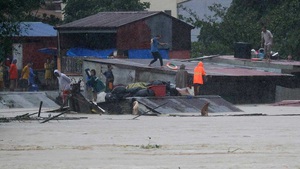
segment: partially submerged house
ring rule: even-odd
[[[69,23],[55,27],[58,32],[58,36],[59,42],[58,41],[59,56],[62,58],[67,55],[68,51],[75,48],[94,50],[112,50],[109,52],[118,51],[116,55],[121,55],[126,58],[151,58],[150,50],[150,39],[154,36],[159,34],[162,35],[161,41],[169,44],[163,48],[167,53],[167,57],[171,59],[178,58],[185,59],[190,58],[191,40],[191,32],[192,26],[186,23],[163,12],[135,11],[137,12],[101,12],[91,16]],[[92,56],[88,53],[86,55],[80,54],[82,56]]]

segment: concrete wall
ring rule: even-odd
[[[275,101],[278,102],[285,100],[300,100],[300,88],[296,88],[292,89],[293,88],[287,88],[280,86],[276,86],[276,94]]]
[[[162,74],[160,70],[156,70],[131,66],[128,66],[116,64],[111,64],[113,65],[113,69],[112,70],[115,78],[114,85],[127,85],[131,83],[140,82],[147,82],[156,80],[169,81],[172,83],[175,83],[175,72],[165,72]],[[99,72],[105,72],[107,69],[107,64],[109,63],[104,63],[99,60],[99,62],[95,61],[95,62],[88,60],[84,60],[83,62],[83,77],[84,83],[86,83],[87,77],[85,72],[84,71],[87,68],[91,69],[95,69],[97,73],[97,77],[100,78],[105,84],[105,77]]]

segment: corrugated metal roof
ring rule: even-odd
[[[94,15],[89,16],[66,24],[55,27],[55,29],[76,28],[116,28],[133,22],[153,16],[158,14],[162,14],[172,18],[177,19],[170,16],[168,15],[163,12],[153,11],[133,11],[131,12],[101,12]]]
[[[54,27],[48,24],[45,24],[41,22],[21,22],[20,25],[20,35],[18,36],[35,37],[48,37],[57,36],[57,32],[54,28]]]
[[[239,109],[219,96],[213,95],[206,95],[202,96],[179,96],[174,97],[174,96],[159,98],[136,98],[137,101],[146,106],[152,108],[152,109],[157,108],[156,111],[162,114],[166,114],[187,113],[196,113],[200,114],[201,110],[206,103],[209,103],[208,111],[209,113],[224,112],[241,112],[243,111]],[[164,105],[158,108],[157,107],[161,105]]]

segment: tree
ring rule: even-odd
[[[191,23],[196,27],[201,28],[199,39],[196,43],[201,46],[201,51],[205,54],[213,54],[220,53],[229,54],[233,53],[234,42],[247,42],[251,44],[254,49],[260,48],[260,34],[262,25],[264,25],[274,34],[274,41],[273,50],[279,52],[282,57],[285,57],[290,54],[297,60],[300,60],[300,1],[296,0],[233,0],[229,8],[224,8],[218,4],[214,4],[208,8],[216,14],[212,16],[208,16],[202,20],[197,17],[193,11],[189,11],[191,17],[183,19]]]
[[[63,0],[63,2],[67,4],[66,5],[64,9],[64,13],[65,17],[64,22],[66,23],[86,17],[95,14],[99,12],[110,11],[140,11],[145,9],[149,7],[150,3],[145,2],[141,3],[140,0]]]
[[[14,35],[18,35],[19,33],[19,23],[22,21],[28,20],[32,16],[30,11],[38,9],[40,5],[40,0],[1,0],[0,3],[0,55],[0,59],[2,59],[11,53],[12,36]]]

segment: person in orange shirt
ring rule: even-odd
[[[17,67],[16,65],[17,61],[15,58],[10,65],[9,71],[10,87],[10,91],[14,91],[17,86],[18,72]]]
[[[194,76],[193,80],[194,88],[194,95],[197,96],[195,95],[200,95],[200,89],[201,85],[205,84],[204,83],[204,76],[206,76],[206,73],[204,68],[203,63],[201,60],[196,67],[194,69]]]

